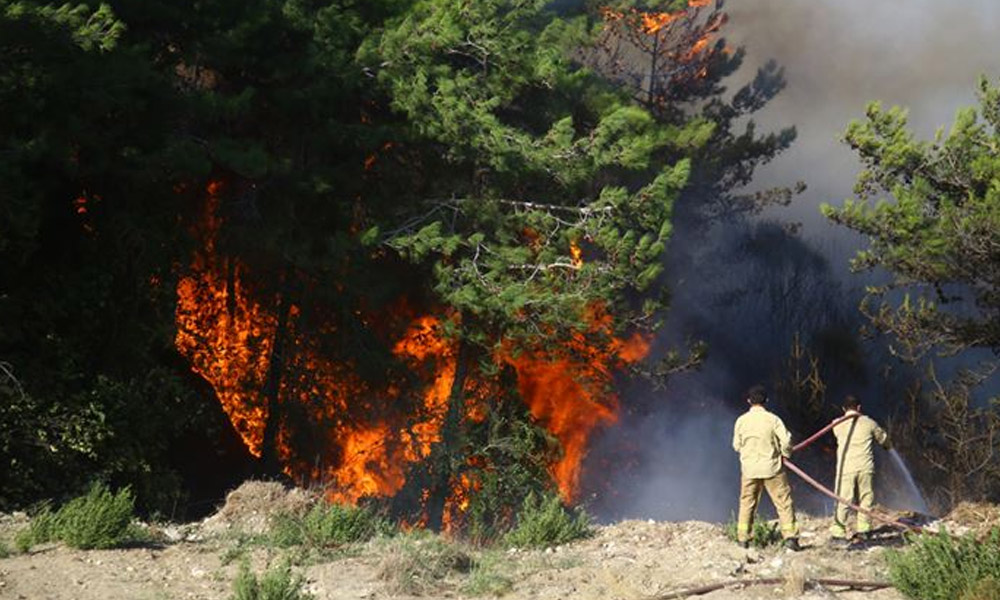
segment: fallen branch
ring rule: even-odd
[[[721,589],[759,585],[779,585],[786,581],[782,578],[762,578],[758,579],[744,579],[734,580],[673,592],[650,599],[651,600],[671,600],[688,597],[707,594]],[[869,591],[894,587],[891,583],[874,581],[861,581],[820,578],[805,580],[804,585],[819,585]]]

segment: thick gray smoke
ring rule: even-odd
[[[863,117],[865,105],[872,100],[909,107],[912,127],[922,135],[931,136],[938,127],[950,125],[955,109],[974,103],[974,84],[981,73],[995,80],[1000,76],[1000,3],[993,0],[958,0],[950,3],[933,0],[731,0],[725,5],[731,17],[726,37],[733,46],[745,46],[748,54],[743,76],[748,78],[756,67],[772,57],[787,69],[788,87],[755,118],[765,131],[794,123],[800,135],[792,150],[758,172],[756,185],[778,185],[802,179],[810,188],[791,208],[782,210],[780,217],[804,222],[806,235],[837,235],[818,214],[817,206],[823,202],[838,203],[850,194],[857,166],[853,153],[838,140],[850,120]]]
[[[850,120],[862,117],[867,101],[909,106],[912,125],[920,135],[931,136],[937,127],[949,125],[956,109],[974,103],[974,85],[979,74],[1000,78],[1000,3],[995,0],[903,0],[728,0],[729,24],[724,32],[731,45],[747,48],[745,67],[732,78],[731,90],[750,79],[758,67],[773,58],[786,69],[788,87],[754,118],[762,132],[795,125],[800,135],[791,149],[758,171],[752,188],[759,189],[805,181],[810,188],[786,208],[772,209],[758,220],[722,226],[703,236],[687,238],[680,231],[668,262],[673,299],[667,327],[658,340],[660,348],[681,345],[689,335],[709,341],[709,358],[700,372],[674,376],[662,393],[638,388],[627,393],[630,412],[594,446],[589,466],[592,509],[605,518],[706,519],[724,521],[736,510],[739,464],[729,445],[733,421],[744,408],[739,395],[751,383],[767,380],[785,362],[795,330],[818,331],[829,362],[837,362],[830,395],[838,399],[846,390],[870,398],[878,396],[873,375],[878,366],[848,339],[859,323],[855,308],[860,280],[847,273],[847,261],[861,241],[848,232],[830,225],[818,213],[822,202],[838,204],[850,194],[859,167],[852,152],[838,140]],[[880,499],[903,509],[917,504],[889,483],[899,475],[887,472]],[[830,505],[801,487],[796,491],[815,512],[829,513]],[[787,236],[782,225],[791,222],[802,223],[801,236]],[[829,472],[820,455],[812,468]],[[798,440],[812,431],[796,431]]]

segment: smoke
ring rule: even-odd
[[[657,340],[659,350],[681,346],[691,337],[709,342],[709,357],[699,372],[673,376],[663,392],[637,387],[624,394],[630,411],[593,446],[583,486],[593,491],[590,508],[603,518],[709,519],[723,522],[737,509],[739,459],[729,446],[734,419],[744,409],[739,394],[754,382],[770,380],[786,363],[794,334],[800,331],[821,354],[832,386],[827,393],[836,398],[846,391],[859,394],[871,408],[881,401],[873,376],[885,358],[856,342],[858,289],[867,282],[847,272],[848,259],[862,243],[853,233],[825,222],[818,209],[823,202],[837,204],[850,195],[859,166],[852,151],[839,141],[849,121],[863,117],[865,105],[873,100],[908,106],[913,128],[923,137],[950,123],[955,109],[974,103],[974,85],[980,73],[996,80],[1000,67],[995,58],[1000,50],[1000,3],[989,0],[944,3],[937,0],[874,3],[868,0],[730,0],[726,7],[732,19],[724,34],[731,46],[745,46],[748,60],[728,85],[735,91],[771,58],[785,68],[788,87],[754,117],[760,131],[775,131],[794,124],[800,134],[792,148],[758,171],[750,191],[805,181],[810,188],[788,207],[769,210],[761,220],[718,224],[711,231],[685,230],[680,222],[666,259],[672,300],[666,327]],[[879,501],[907,505],[911,499],[898,497],[897,473],[885,472]],[[796,484],[796,501],[819,514],[830,513],[830,503]],[[818,453],[805,461],[820,479],[829,481],[834,466]],[[800,235],[789,234],[785,224],[801,223]],[[798,440],[812,431],[792,431]]]
[[[980,73],[995,79],[1000,75],[1000,65],[995,58],[1000,50],[1000,4],[992,0],[877,2],[866,0],[731,0],[726,6],[732,19],[725,35],[732,45],[746,47],[747,59],[743,72],[733,79],[749,78],[755,69],[769,59],[776,59],[786,70],[789,86],[754,119],[767,131],[794,123],[800,135],[793,148],[757,173],[754,188],[805,180],[810,189],[791,207],[779,212],[782,218],[803,222],[806,235],[843,238],[850,247],[855,243],[844,230],[830,227],[817,212],[820,202],[838,203],[849,196],[858,167],[853,152],[838,140],[850,120],[863,117],[865,105],[872,100],[909,107],[912,127],[921,135],[930,137],[938,127],[950,125],[955,109],[974,103],[973,87]]]

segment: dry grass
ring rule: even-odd
[[[806,582],[807,578],[804,566],[797,562],[790,565],[785,576],[783,590],[785,597],[794,598],[800,597],[805,591]]]
[[[217,532],[237,532],[254,535],[264,533],[269,529],[272,517],[278,514],[288,514],[299,515],[303,514],[320,499],[317,494],[298,488],[289,489],[277,482],[255,481],[247,481],[229,493],[223,506],[203,524],[203,530],[210,533]]]
[[[993,528],[1000,527],[1000,505],[985,503],[961,502],[945,517],[946,521],[957,523],[969,528],[978,534],[986,533]]]
[[[435,535],[419,534],[399,536],[386,542],[376,576],[385,583],[386,591],[393,595],[435,595],[448,589],[454,588],[458,583],[456,576],[468,573],[472,567],[472,559],[469,553],[460,545]]]

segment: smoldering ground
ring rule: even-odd
[[[726,6],[731,18],[724,34],[731,46],[745,46],[748,55],[742,70],[731,77],[730,90],[742,86],[765,61],[774,59],[785,68],[787,88],[754,117],[760,131],[774,131],[794,124],[799,134],[791,149],[757,171],[752,189],[786,186],[803,179],[809,187],[788,207],[771,209],[756,220],[716,224],[709,232],[687,232],[680,222],[666,259],[673,302],[665,325],[656,342],[661,353],[694,337],[709,342],[709,355],[699,372],[673,376],[662,392],[636,385],[623,396],[624,415],[593,445],[587,471],[601,473],[584,479],[592,507],[603,517],[700,518],[725,521],[736,508],[739,461],[729,445],[733,421],[743,408],[739,396],[746,385],[769,378],[785,362],[793,335],[825,335],[831,345],[827,357],[836,363],[831,398],[845,392],[860,393],[877,417],[885,417],[874,375],[888,359],[884,352],[857,342],[856,331],[861,322],[855,306],[866,280],[848,272],[848,260],[864,240],[825,221],[817,209],[823,201],[837,204],[850,195],[859,166],[853,152],[839,140],[849,121],[863,117],[866,103],[873,100],[908,106],[912,127],[923,137],[950,123],[955,110],[974,103],[974,86],[977,76],[1000,77],[999,4],[989,0],[943,3],[930,0],[873,3],[868,0],[730,0]],[[918,503],[885,459],[881,461],[880,500],[897,508],[914,508]],[[831,503],[806,490],[807,505],[820,512],[832,511]],[[798,233],[787,233],[791,223],[802,224]],[[810,461],[823,467],[820,454]],[[794,431],[799,439],[812,431]]]

